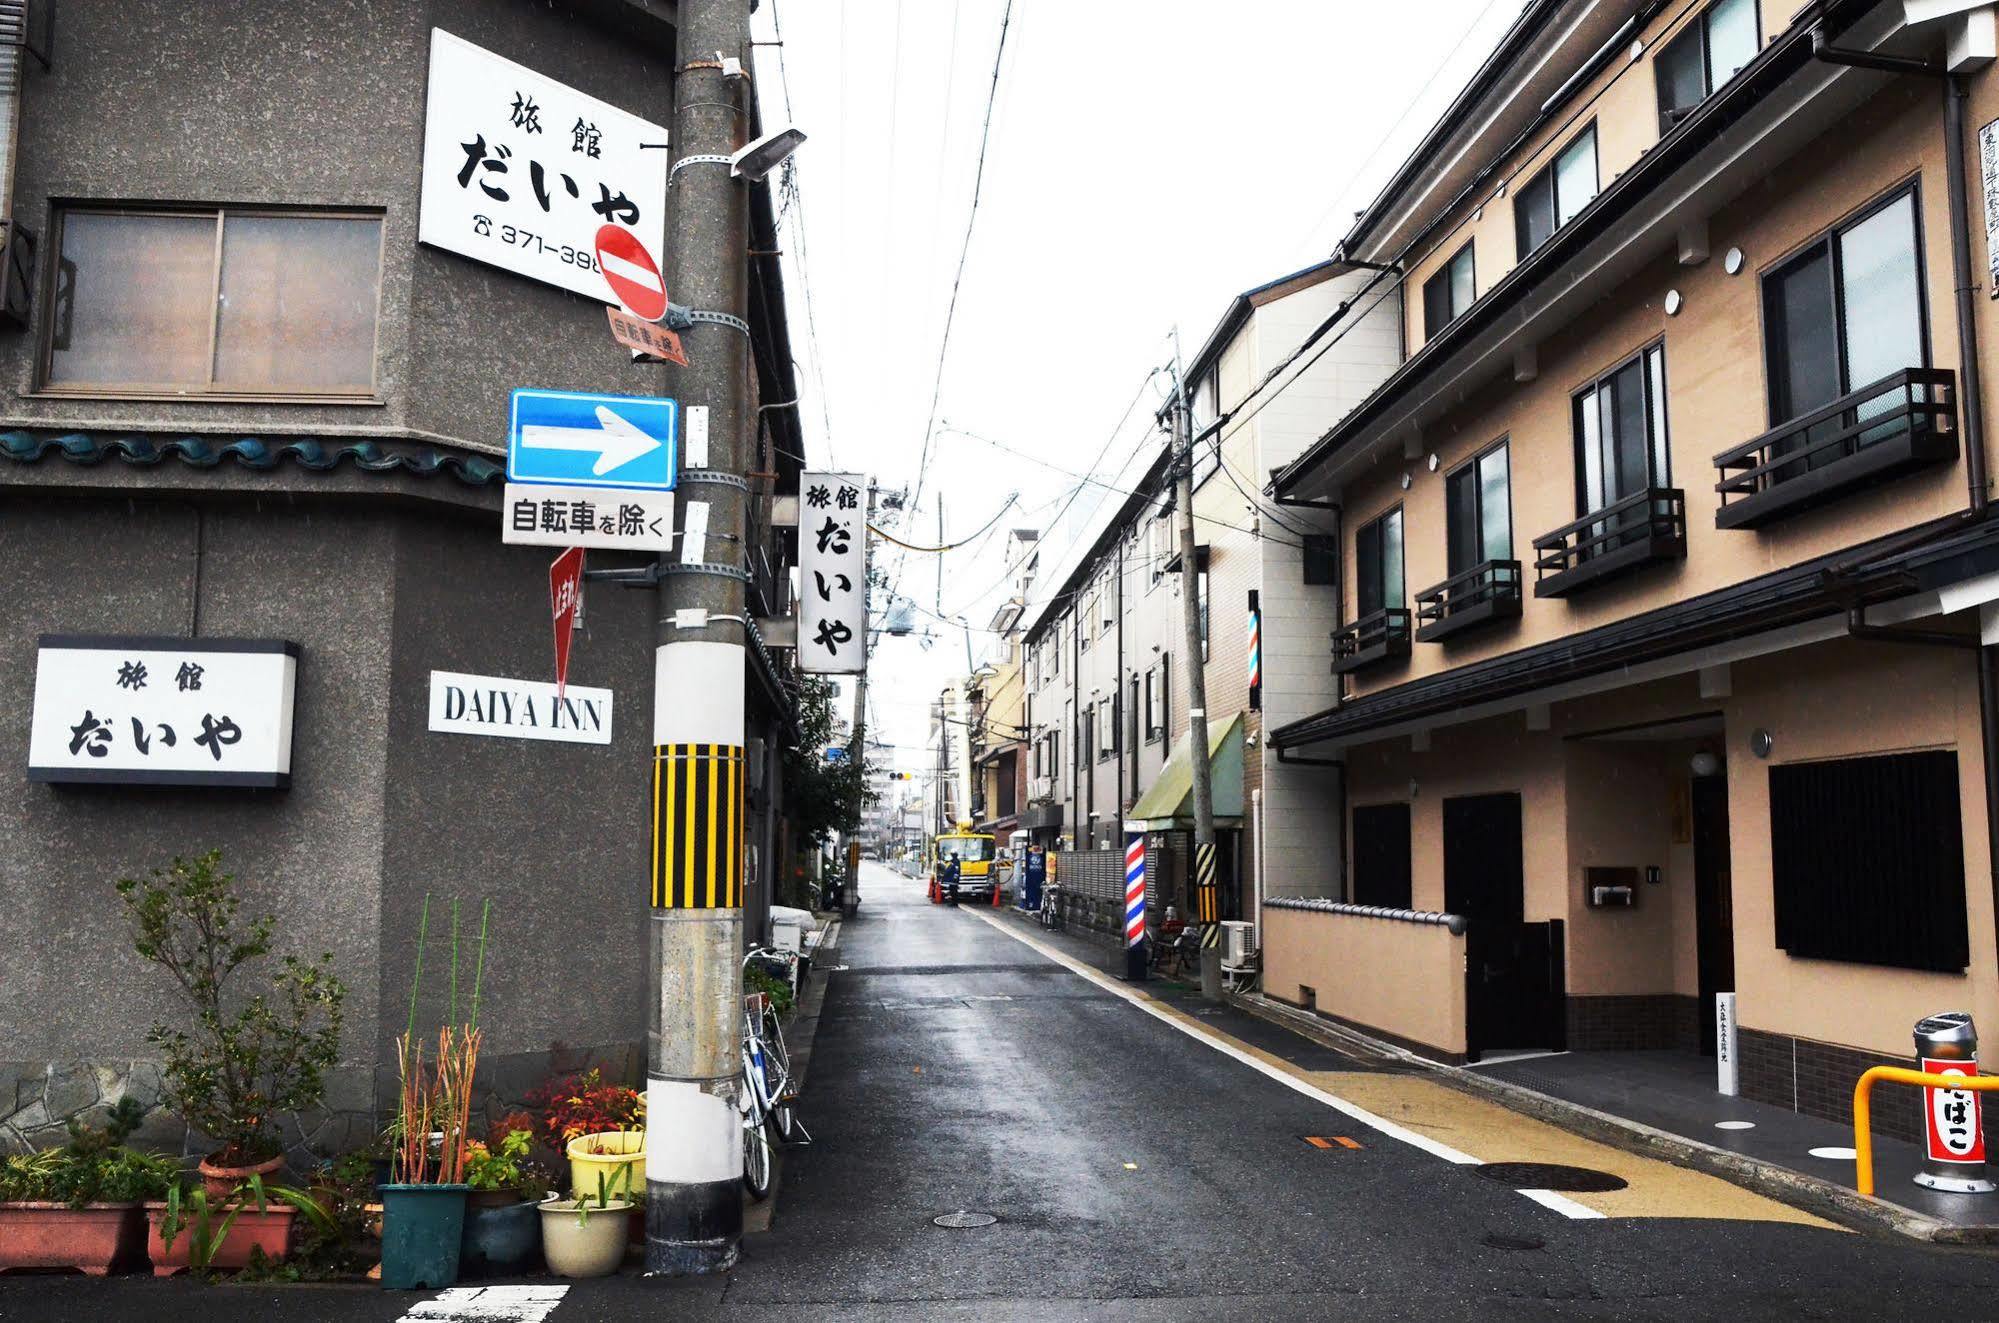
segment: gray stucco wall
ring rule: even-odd
[[[359,1141],[386,1095],[380,1071],[406,1015],[417,914],[426,890],[434,896],[425,1014],[433,1025],[444,987],[437,941],[454,895],[471,926],[484,896],[496,902],[482,1022],[488,1036],[487,1088],[516,1096],[563,1044],[562,1064],[595,1056],[631,1068],[643,1043],[646,840],[654,593],[592,587],[571,679],[615,691],[615,743],[599,748],[428,733],[429,671],[553,678],[545,570],[553,551],[499,545],[497,488],[469,489],[450,477],[185,466],[76,465],[51,457],[33,465],[0,461],[0,546],[10,586],[0,597],[0,655],[15,683],[0,722],[0,1142],[50,1139],[59,1116],[131,1092],[150,1102],[157,1086],[143,1034],[162,1009],[165,981],[130,953],[110,885],[120,875],[216,844],[248,888],[247,908],[279,914],[287,948],[333,951],[350,989],[344,1067],[328,1101],[347,1121],[317,1135],[329,1147]],[[652,394],[663,385],[658,368],[634,368],[607,335],[602,304],[415,244],[429,33],[434,24],[659,123],[670,119],[669,53],[577,16],[618,6],[538,0],[64,0],[53,69],[25,75],[15,215],[47,238],[52,204],[70,200],[380,208],[385,226],[376,405],[51,398],[34,396],[36,333],[0,329],[0,426],[98,432],[438,442],[491,454],[502,448],[508,391],[522,385]],[[282,792],[49,788],[24,780],[36,635],[43,632],[242,634],[302,643],[292,787]]]
[[[47,238],[53,200],[380,208],[386,221],[376,376],[381,404],[286,404],[32,398],[38,337],[31,331],[0,330],[0,380],[8,389],[4,421],[15,424],[383,435],[430,433],[489,448],[503,446],[507,394],[516,384],[646,393],[661,387],[659,367],[634,368],[609,339],[601,303],[416,244],[429,33],[435,25],[660,124],[671,119],[667,56],[540,0],[432,0],[425,4],[367,0],[64,0],[52,70],[30,63],[23,96],[15,197],[17,218]]]

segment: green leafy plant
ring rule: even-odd
[[[873,764],[866,756],[865,730],[856,730],[848,757],[830,762],[823,751],[834,741],[837,724],[833,701],[836,690],[831,680],[807,679],[800,687],[797,711],[799,740],[783,752],[783,779],[787,817],[795,824],[798,840],[809,848],[823,844],[836,831],[857,826],[864,808],[879,797],[869,791],[869,771]]]
[[[370,1204],[374,1196],[374,1168],[368,1152],[349,1153],[321,1168],[308,1195],[323,1217],[301,1208],[306,1220],[295,1239],[294,1249],[285,1260],[269,1260],[258,1247],[237,1280],[248,1282],[322,1281],[360,1278],[376,1258]]]
[[[769,1000],[772,1009],[780,1018],[788,1014],[794,1000],[794,995],[789,982],[752,963],[744,969],[745,994],[763,993]]]
[[[252,1165],[280,1152],[274,1128],[279,1115],[315,1108],[324,1096],[326,1073],[338,1060],[345,986],[333,973],[330,952],[310,962],[288,954],[280,959],[265,991],[237,997],[231,981],[248,966],[269,959],[276,920],[269,914],[241,924],[234,876],[221,871],[221,851],[213,850],[191,859],[177,858],[145,880],[122,879],[116,884],[127,913],[135,951],[170,974],[194,1018],[191,1029],[155,1023],[148,1038],[161,1052],[165,1100],[189,1125],[221,1141],[220,1165]]]
[[[525,1168],[533,1138],[532,1130],[510,1130],[495,1147],[481,1141],[470,1141],[467,1146],[466,1183],[474,1190],[496,1191],[523,1188],[527,1179]]]
[[[188,1266],[199,1275],[209,1273],[232,1225],[244,1211],[253,1207],[259,1215],[267,1211],[269,1198],[275,1197],[296,1208],[311,1226],[324,1228],[331,1222],[327,1211],[307,1193],[287,1186],[266,1187],[259,1176],[255,1175],[222,1200],[211,1199],[203,1183],[184,1188],[177,1183],[168,1192],[159,1228],[163,1249],[170,1254],[176,1241],[184,1232],[188,1237]]]
[[[79,1208],[90,1203],[129,1203],[162,1197],[181,1174],[180,1164],[172,1158],[140,1152],[122,1144],[143,1118],[143,1110],[135,1100],[123,1099],[112,1109],[103,1126],[91,1126],[76,1118],[68,1123],[68,1143],[58,1148],[0,1159],[0,1201],[30,1201],[60,1203]]]

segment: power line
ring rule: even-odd
[[[942,553],[957,549],[977,540],[996,525],[1000,518],[1018,501],[1018,493],[1012,493],[991,518],[976,532],[960,540],[935,546],[926,546],[909,543],[897,538],[871,523],[867,526],[872,532],[906,551],[925,553]]]
[[[920,503],[935,426],[950,338],[982,194],[984,171],[1007,36],[1010,26],[1013,0],[1007,0],[998,39],[976,162],[974,184],[960,255],[946,310],[933,386],[933,395],[917,470],[917,480],[910,504],[912,508]]]

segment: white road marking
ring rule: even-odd
[[[1857,1157],[1856,1151],[1853,1147],[1835,1146],[1812,1148],[1808,1150],[1809,1155],[1817,1158],[1844,1161],[1854,1161]]]
[[[1756,1123],[1744,1120],[1724,1120],[1715,1123],[1714,1128],[1725,1130],[1746,1130],[1755,1128]]]
[[[1073,959],[1062,952],[1013,929],[1008,923],[973,909],[969,912],[993,927],[1171,1027],[1279,1083],[1385,1135],[1456,1165],[1482,1165],[1481,1160],[1346,1101],[1263,1061],[1206,1031],[1205,1027],[1187,1023],[1170,1014],[1150,998]],[[1571,1200],[1547,1191],[1520,1191],[1541,1204],[1572,1218],[1594,1218],[1604,1216]]]
[[[563,1299],[568,1289],[567,1285],[494,1285],[482,1287],[457,1287],[446,1289],[433,1298],[418,1302],[402,1315],[399,1323],[543,1323]]]
[[[1557,1192],[1543,1189],[1520,1189],[1516,1192],[1567,1217],[1580,1220],[1605,1218],[1606,1214],[1588,1207]]]

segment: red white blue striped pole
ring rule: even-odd
[[[1141,831],[1127,834],[1125,873],[1125,929],[1126,979],[1143,982],[1147,973],[1146,930],[1146,836]]]

